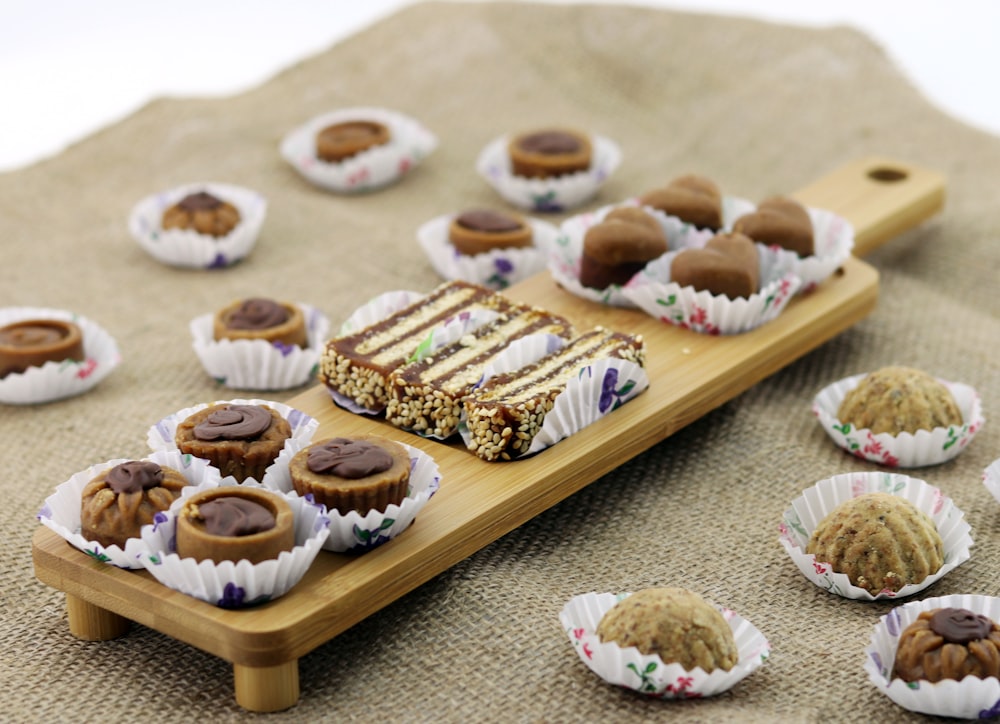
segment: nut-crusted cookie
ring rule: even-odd
[[[664,186],[647,192],[640,197],[640,204],[658,209],[698,228],[716,231],[722,228],[722,196],[719,188],[714,181],[704,176],[693,174],[689,174],[674,179]]]
[[[186,196],[165,211],[162,218],[162,228],[193,230],[199,233],[216,237],[226,236],[239,224],[241,217],[237,208],[232,204],[217,197],[206,191],[199,191]]]
[[[963,418],[953,395],[946,386],[925,372],[904,366],[888,366],[875,371],[863,378],[856,387],[846,394],[838,409],[837,418],[842,423],[850,423],[857,429],[869,429],[873,434],[888,433],[895,435],[905,432],[913,434],[918,431],[963,424]]]
[[[650,214],[636,207],[619,207],[609,212],[601,221],[588,229],[584,236],[579,279],[582,285],[597,289],[605,289],[612,284],[624,285],[649,262],[665,253],[669,247],[660,224]]]

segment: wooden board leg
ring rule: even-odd
[[[299,682],[298,659],[278,665],[266,667],[255,667],[233,664],[235,697],[238,704],[247,710],[259,712],[270,712],[283,710],[292,707],[297,703],[299,695]]]
[[[66,594],[66,602],[70,632],[79,639],[91,641],[102,641],[114,639],[127,633],[132,623],[126,618],[88,602],[71,594]]]

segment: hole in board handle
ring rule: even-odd
[[[908,172],[899,169],[888,167],[877,167],[867,171],[867,176],[874,181],[886,183],[892,183],[904,180],[908,177]]]

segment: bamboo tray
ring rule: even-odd
[[[376,432],[401,439],[434,455],[443,477],[440,489],[407,532],[360,557],[322,551],[302,581],[283,598],[245,610],[223,610],[162,586],[146,571],[128,571],[98,563],[41,525],[33,536],[32,552],[36,576],[44,583],[65,592],[71,633],[85,640],[105,640],[124,634],[133,620],[233,663],[235,698],[243,708],[271,712],[293,706],[299,697],[298,658],[393,601],[855,324],[875,309],[878,293],[878,272],[854,257],[815,291],[792,301],[777,319],[750,333],[727,337],[701,335],[660,323],[643,312],[599,306],[563,292],[545,271],[509,289],[508,296],[565,315],[580,326],[601,325],[645,336],[650,389],[607,417],[534,457],[507,463],[485,463],[461,447],[418,438],[378,421],[350,414],[333,405],[323,387],[317,385],[288,402],[320,420],[317,436]],[[862,255],[936,213],[944,203],[944,180],[939,174],[889,159],[869,158],[848,164],[795,194],[801,202],[840,213],[856,226],[856,253]]]

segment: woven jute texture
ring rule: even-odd
[[[76,311],[102,324],[119,341],[124,363],[90,393],[63,402],[0,409],[0,528],[6,549],[0,572],[0,719],[11,721],[373,720],[416,721],[622,721],[666,716],[685,721],[902,721],[917,719],[870,685],[862,666],[872,626],[892,605],[854,602],[826,593],[801,576],[776,539],[783,511],[801,490],[832,474],[876,469],[832,445],[810,414],[812,396],[829,382],[894,362],[976,386],[988,421],[1000,397],[1000,298],[995,287],[998,271],[1000,140],[953,121],[923,98],[869,39],[850,29],[800,29],[732,18],[613,6],[416,4],[235,98],[159,100],[47,161],[0,177],[0,306],[43,306]],[[799,189],[850,159],[877,153],[935,169],[948,176],[945,212],[867,257],[881,274],[879,307],[866,320],[300,659],[301,699],[295,708],[271,715],[250,715],[233,701],[231,664],[140,625],[115,641],[89,644],[68,633],[63,594],[37,581],[30,559],[36,512],[57,484],[96,461],[146,455],[145,430],[162,416],[203,401],[239,395],[208,378],[191,349],[188,320],[250,293],[311,303],[338,322],[377,292],[394,289],[428,290],[440,282],[413,237],[419,224],[440,213],[499,200],[472,168],[477,152],[497,134],[562,121],[616,139],[625,159],[592,206],[619,201],[688,171],[707,174],[732,195],[752,199]],[[772,642],[771,660],[727,693],[704,701],[660,702],[605,685],[579,661],[559,625],[558,612],[570,597],[588,591],[627,591],[655,585],[681,585],[738,611]],[[355,105],[386,106],[417,117],[440,137],[440,147],[401,183],[367,196],[339,197],[308,185],[278,156],[283,134],[320,112]],[[242,184],[267,196],[270,210],[259,242],[249,259],[228,270],[204,272],[168,268],[145,254],[128,235],[125,219],[136,200],[182,183],[209,180]],[[922,594],[1000,594],[1000,507],[981,484],[981,472],[1000,452],[1000,426],[989,421],[970,447],[952,462],[915,473],[952,497],[972,525],[972,558]],[[302,389],[268,395],[284,402]]]

